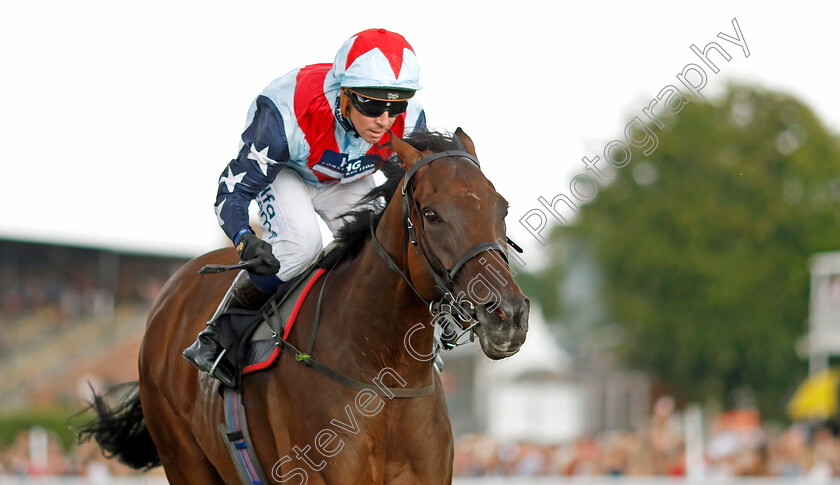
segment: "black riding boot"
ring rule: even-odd
[[[219,317],[228,310],[236,308],[251,310],[259,309],[268,299],[272,295],[264,292],[254,284],[246,271],[241,271],[234,280],[221,302],[215,313],[203,331],[199,333],[196,341],[182,353],[183,357],[201,371],[207,372],[213,377],[218,379],[223,383],[231,387],[235,387],[236,371],[223,365],[219,365],[226,350],[217,342],[216,333]]]

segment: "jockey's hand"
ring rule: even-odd
[[[240,239],[236,248],[241,260],[245,261],[257,258],[262,262],[247,270],[250,272],[262,276],[269,276],[274,275],[280,270],[280,263],[273,254],[271,245],[265,241],[250,233],[245,233]]]

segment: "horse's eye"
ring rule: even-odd
[[[431,223],[435,223],[440,222],[440,220],[437,214],[433,209],[429,208],[425,208],[423,211],[423,214],[426,220]]]

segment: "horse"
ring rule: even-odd
[[[390,142],[400,162],[385,163],[389,178],[364,200],[380,199],[378,210],[370,205],[352,213],[337,237],[338,247],[326,256],[334,261],[330,271],[313,285],[310,294],[321,294],[322,306],[311,296],[304,301],[287,342],[302,349],[312,331],[316,312],[321,314],[313,355],[338,373],[366,383],[384,378],[403,387],[433,389],[425,396],[405,398],[361,393],[296,361],[294,353],[282,352],[272,368],[242,378],[242,397],[257,459],[273,480],[288,483],[373,484],[451,484],[454,444],[443,389],[429,357],[438,337],[429,321],[431,308],[466,330],[469,322],[484,354],[492,360],[513,356],[524,342],[528,326],[529,300],[514,281],[507,262],[506,201],[480,170],[473,142],[459,127],[454,134],[423,132]],[[139,359],[139,383],[131,383],[115,409],[96,397],[97,416],[83,432],[95,438],[106,452],[136,469],[162,465],[170,483],[241,483],[217,425],[224,420],[218,382],[187,363],[180,355],[211,316],[233,278],[229,272],[215,276],[198,275],[198,270],[208,263],[237,263],[233,248],[212,251],[185,264],[168,280],[151,309]]]

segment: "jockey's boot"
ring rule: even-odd
[[[216,338],[217,326],[221,315],[231,309],[237,308],[251,310],[259,309],[268,299],[272,295],[261,290],[252,280],[246,271],[241,271],[234,280],[213,316],[203,331],[199,333],[196,341],[182,353],[183,357],[201,371],[207,372],[213,377],[218,379],[224,384],[230,387],[235,387],[237,377],[235,369],[228,368],[222,358],[227,350],[222,348]]]

